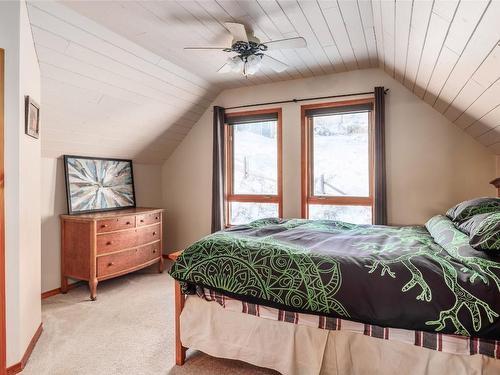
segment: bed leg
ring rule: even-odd
[[[185,301],[185,296],[186,295],[182,294],[180,285],[178,281],[175,281],[175,341],[176,361],[176,365],[182,366],[185,362],[186,352],[186,348],[182,346],[180,338],[180,315],[183,309]]]

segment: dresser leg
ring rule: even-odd
[[[97,297],[97,288],[98,282],[97,278],[92,279],[94,280],[89,280],[90,297],[92,301],[95,301]]]
[[[163,256],[160,257],[159,266],[159,273],[163,273],[164,269],[164,261]]]
[[[61,287],[60,289],[62,294],[66,294],[68,291],[68,278],[64,276],[61,276]]]

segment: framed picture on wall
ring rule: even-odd
[[[64,155],[64,162],[68,210],[69,214],[75,214],[131,208],[136,207],[132,164],[132,160],[102,158],[68,155]]]
[[[40,106],[29,96],[25,96],[25,133],[30,136],[37,139],[39,138],[39,126]]]

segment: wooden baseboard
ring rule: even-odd
[[[7,368],[7,375],[13,375],[18,373],[22,371],[25,367],[35,347],[37,342],[41,335],[43,330],[43,324],[41,323],[30,342],[20,362],[17,363]]]
[[[9,367],[6,369],[6,373],[7,375],[11,375],[20,373],[23,369],[21,362],[19,362],[14,365]]]
[[[50,290],[45,292],[41,294],[41,299],[44,299],[52,296],[57,295],[61,293],[61,288],[55,288],[57,289]],[[74,283],[68,285],[68,290],[69,290],[73,289],[79,286],[84,284],[84,282],[82,281],[78,281]]]

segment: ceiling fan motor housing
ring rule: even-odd
[[[251,41],[246,42],[244,41],[237,41],[232,44],[231,48],[224,49],[225,52],[235,52],[243,58],[247,57],[251,55],[257,55],[261,54],[269,48],[265,45],[257,42]]]

